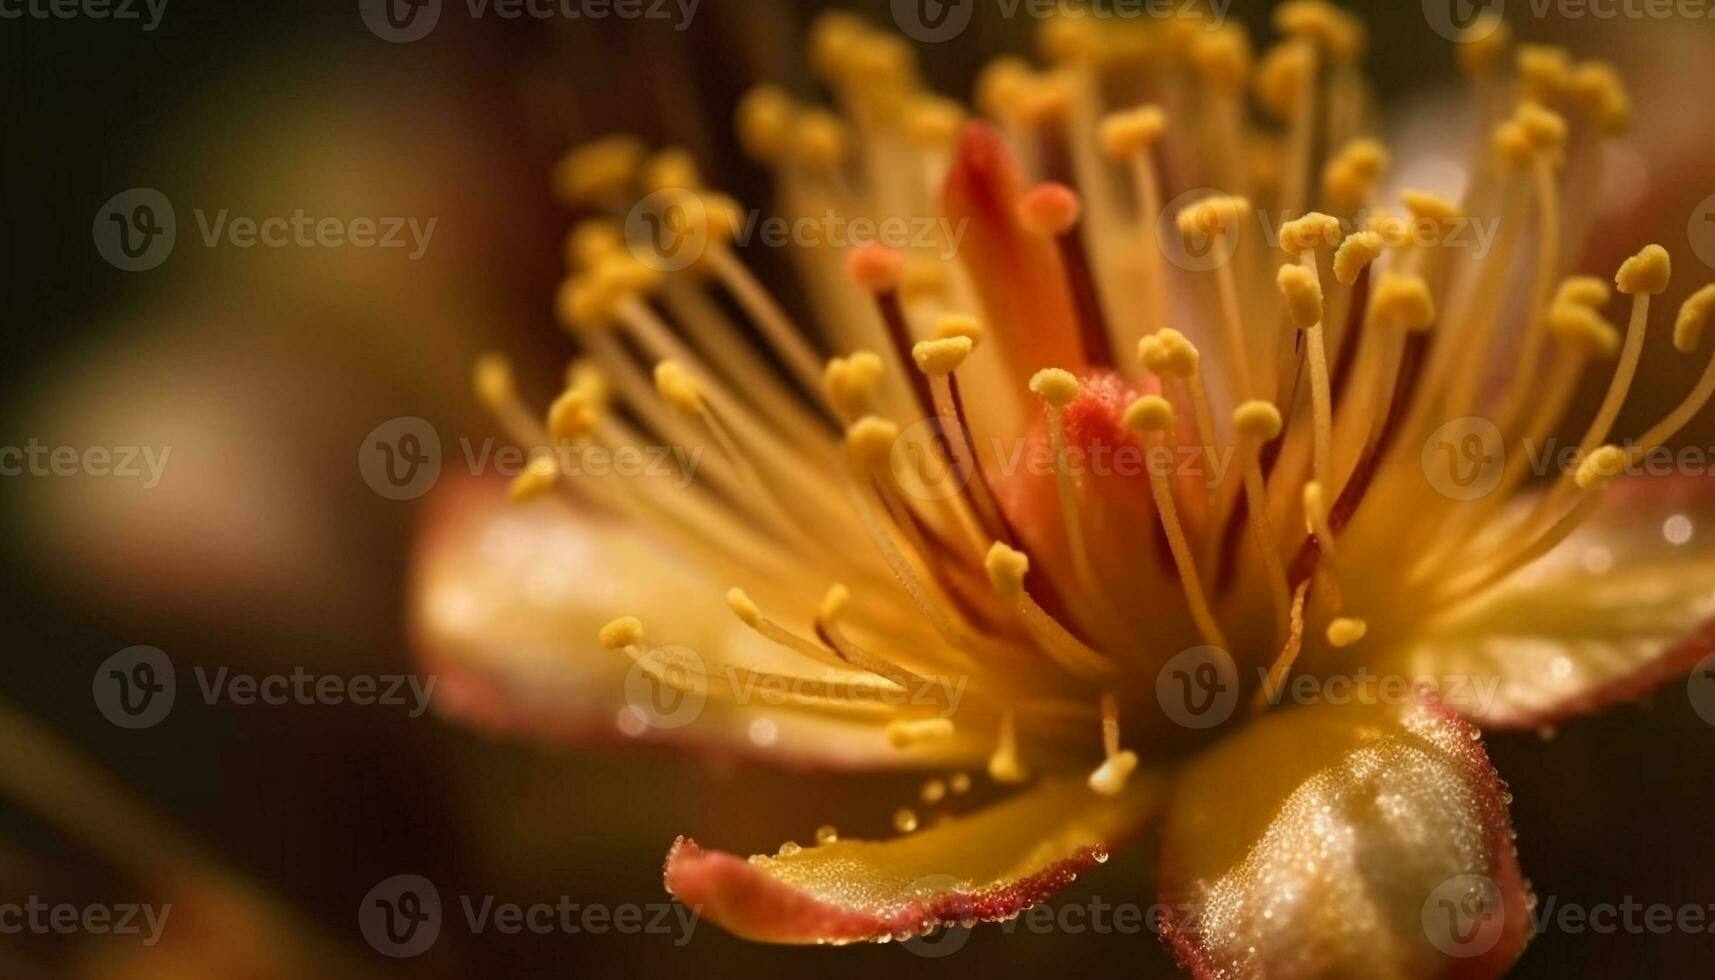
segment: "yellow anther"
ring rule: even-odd
[[[1550,331],[1563,342],[1597,357],[1608,358],[1617,353],[1621,343],[1620,332],[1600,316],[1591,306],[1569,301],[1563,301],[1553,305],[1546,316]]]
[[[937,318],[934,328],[937,339],[967,338],[973,346],[981,343],[985,335],[984,327],[976,317],[966,314],[945,314]]]
[[[1233,416],[1235,427],[1239,433],[1267,442],[1279,436],[1283,428],[1283,418],[1278,408],[1270,402],[1259,400],[1252,400],[1241,403],[1234,411]]]
[[[1124,412],[1122,422],[1127,428],[1141,432],[1165,431],[1173,427],[1175,419],[1174,411],[1170,403],[1164,398],[1158,395],[1147,395],[1137,399]]]
[[[559,473],[558,464],[552,455],[545,454],[535,456],[529,461],[523,471],[512,480],[508,491],[509,499],[514,503],[520,503],[536,499],[547,493],[556,484]]]
[[[1362,640],[1367,633],[1367,624],[1363,619],[1342,617],[1332,621],[1327,628],[1326,635],[1329,644],[1336,648],[1345,648]]]
[[[1022,552],[998,541],[993,543],[985,558],[985,566],[992,588],[1000,598],[1012,598],[1023,590],[1023,581],[1029,570],[1029,558]]]
[[[1600,130],[1606,134],[1613,135],[1624,132],[1630,125],[1632,117],[1632,104],[1621,77],[1613,65],[1599,60],[1580,63],[1573,72],[1571,80],[1572,91],[1579,104],[1593,117]]]
[[[1249,39],[1244,31],[1235,27],[1224,26],[1212,32],[1200,32],[1192,38],[1190,53],[1193,64],[1204,84],[1219,91],[1226,92],[1241,91],[1249,79],[1252,61],[1252,53]]]
[[[631,185],[646,152],[643,143],[631,135],[614,135],[583,144],[564,155],[553,169],[553,185],[558,195],[568,203],[576,205],[600,205],[625,192]]]
[[[843,417],[855,417],[868,412],[883,369],[883,364],[878,355],[868,351],[858,351],[847,357],[830,359],[824,374],[824,385],[831,404]]]
[[[761,610],[742,588],[734,587],[727,591],[725,598],[727,605],[742,622],[753,627],[758,625],[762,619]]]
[[[1413,190],[1404,190],[1401,195],[1402,202],[1412,216],[1419,219],[1440,222],[1450,222],[1463,216],[1462,210],[1457,204],[1442,197],[1428,192]]]
[[[954,143],[965,122],[964,108],[954,100],[932,96],[917,96],[907,104],[905,115],[906,130],[912,141],[919,146],[934,148],[948,146]]]
[[[877,466],[887,463],[893,446],[899,435],[899,427],[890,421],[874,416],[865,416],[848,428],[846,434],[846,444],[855,459],[868,466]]]
[[[1428,285],[1419,275],[1388,274],[1381,277],[1374,290],[1371,303],[1371,312],[1376,319],[1407,331],[1428,329],[1435,321],[1436,310]]]
[[[1192,343],[1179,331],[1169,328],[1164,328],[1156,333],[1140,339],[1137,348],[1137,359],[1150,372],[1162,377],[1189,378],[1197,369],[1200,359],[1200,354]]]
[[[604,648],[615,650],[642,643],[644,636],[643,624],[635,617],[622,617],[609,622],[600,629],[598,636],[599,641]]]
[[[1277,276],[1277,284],[1285,301],[1288,312],[1295,325],[1303,331],[1321,322],[1323,314],[1323,294],[1317,278],[1309,269],[1297,264],[1290,264],[1280,267]]]
[[[1303,487],[1301,493],[1302,504],[1309,526],[1312,531],[1326,523],[1328,512],[1327,494],[1319,481],[1309,481]]]
[[[969,338],[960,336],[943,339],[921,341],[913,347],[912,356],[920,371],[933,377],[944,376],[955,371],[972,352],[974,345]]]
[[[1078,395],[1080,388],[1077,378],[1068,371],[1057,368],[1047,368],[1037,372],[1029,381],[1029,390],[1053,407],[1060,408],[1070,404]]]
[[[703,394],[701,386],[679,363],[671,360],[665,360],[656,364],[654,371],[654,380],[656,388],[661,397],[676,409],[687,414],[695,414],[701,411],[703,406]]]
[[[1606,484],[1622,473],[1626,463],[1626,452],[1618,446],[1610,444],[1602,446],[1589,454],[1580,464],[1574,476],[1576,486],[1581,489],[1592,489]]]
[[[606,257],[624,248],[625,242],[620,224],[610,219],[591,219],[577,223],[567,237],[565,248],[565,258],[568,269],[587,270]]]
[[[1612,290],[1602,279],[1592,276],[1572,276],[1562,282],[1555,293],[1554,304],[1571,303],[1596,308],[1606,305],[1611,297]]]
[[[1246,198],[1238,196],[1215,196],[1201,200],[1182,209],[1176,216],[1177,224],[1183,235],[1210,235],[1230,233],[1237,229],[1245,214],[1250,211],[1250,203]]]
[[[606,325],[611,321],[611,297],[594,275],[573,276],[562,282],[555,295],[555,311],[558,321],[567,328],[574,330],[593,330]]]
[[[1660,245],[1650,244],[1623,263],[1618,271],[1615,281],[1619,292],[1626,295],[1635,295],[1641,293],[1659,295],[1667,289],[1671,275],[1671,260],[1668,252]]]
[[[761,85],[750,90],[740,101],[736,113],[736,129],[740,144],[746,153],[754,159],[765,162],[777,162],[788,149],[796,109],[790,97],[781,89],[772,85]]]
[[[1335,159],[1349,168],[1358,176],[1367,181],[1372,181],[1380,177],[1389,165],[1389,156],[1384,146],[1379,142],[1370,138],[1358,138],[1346,144]]]
[[[929,299],[945,296],[949,282],[946,264],[940,260],[928,257],[909,257],[901,272],[898,290],[902,302],[910,304]]]
[[[1259,63],[1254,86],[1258,100],[1266,111],[1275,118],[1288,119],[1295,114],[1303,87],[1310,83],[1310,75],[1314,66],[1313,48],[1301,43],[1283,42],[1268,50]]]
[[[1083,17],[1053,16],[1042,20],[1038,35],[1038,45],[1044,57],[1051,62],[1090,64],[1099,58],[1103,45],[1103,32],[1100,26]]]
[[[1472,23],[1463,30],[1457,44],[1456,55],[1461,68],[1471,75],[1482,77],[1492,75],[1511,43],[1511,28],[1500,14],[1492,10],[1484,10]]]
[[[1138,359],[1149,372],[1165,378],[1188,379],[1196,373],[1200,359],[1199,350],[1180,331],[1170,328],[1165,328],[1141,339],[1138,345]]]
[[[1283,34],[1313,41],[1322,46],[1335,60],[1343,62],[1356,57],[1362,46],[1361,28],[1350,18],[1337,8],[1324,0],[1289,0],[1275,9],[1273,19],[1274,27]]]
[[[1380,235],[1372,231],[1361,231],[1348,236],[1336,251],[1333,262],[1333,272],[1338,281],[1346,285],[1354,284],[1363,270],[1380,255],[1383,249],[1383,241]]]
[[[478,399],[486,408],[493,410],[515,401],[516,397],[511,365],[504,356],[494,353],[487,353],[478,358],[473,369],[474,388]]]
[[[1534,151],[1530,137],[1523,125],[1514,120],[1506,120],[1497,125],[1493,136],[1492,143],[1496,153],[1504,163],[1517,167],[1527,165],[1534,157]]]
[[[991,60],[979,73],[975,86],[975,102],[984,114],[997,119],[1010,119],[1016,114],[1021,89],[1032,74],[1027,64],[1018,58],[1008,56]]]
[[[1028,126],[1041,126],[1067,119],[1076,103],[1076,90],[1069,76],[1058,70],[1025,78],[1017,88],[1015,112],[1018,118]]]
[[[817,17],[809,32],[809,49],[811,65],[816,72],[826,78],[837,78],[844,74],[853,50],[873,30],[860,17],[844,11],[828,11]]]
[[[1123,750],[1109,758],[1094,770],[1088,778],[1088,785],[1093,791],[1106,796],[1115,796],[1123,791],[1131,775],[1137,769],[1139,762],[1138,756],[1132,750]]]
[[[611,386],[605,372],[594,362],[586,358],[576,358],[569,364],[566,373],[566,381],[569,389],[583,397],[587,405],[594,411],[600,411],[606,408],[611,398]]]
[[[988,773],[995,782],[1003,784],[1012,785],[1024,782],[1029,778],[1029,771],[1022,763],[1017,754],[1016,749],[1009,748],[1005,750],[997,750],[991,757],[988,763]]]
[[[629,251],[612,253],[600,260],[592,270],[592,277],[600,291],[615,300],[644,295],[652,292],[661,284],[662,272],[638,260]]]
[[[650,193],[672,189],[695,190],[701,186],[701,179],[694,157],[684,148],[670,148],[661,151],[649,159],[643,166],[640,182],[644,190]]]
[[[1522,44],[1517,47],[1516,64],[1519,77],[1527,92],[1534,98],[1545,99],[1556,97],[1565,91],[1570,83],[1571,73],[1571,62],[1569,52],[1564,48],[1534,44]]]
[[[550,437],[557,441],[575,441],[590,433],[598,423],[598,413],[592,405],[588,394],[575,388],[564,392],[551,404],[547,414],[547,424]]]
[[[1317,212],[1311,212],[1298,218],[1287,221],[1280,227],[1280,247],[1294,256],[1318,248],[1334,248],[1341,240],[1340,222],[1334,217]]]
[[[1563,116],[1536,103],[1527,101],[1520,104],[1514,114],[1514,120],[1519,124],[1532,147],[1542,152],[1556,152],[1563,148],[1567,139],[1568,127]]]
[[[821,109],[809,109],[798,115],[791,137],[792,151],[796,160],[804,166],[815,169],[831,169],[843,163],[849,150],[850,137],[845,123],[832,113]]]
[[[1164,132],[1167,120],[1164,111],[1155,105],[1146,105],[1109,114],[1101,121],[1100,138],[1105,152],[1113,159],[1127,159],[1147,150]]]
[[[1691,296],[1682,306],[1677,316],[1673,338],[1676,349],[1684,353],[1692,353],[1699,345],[1702,332],[1710,317],[1715,314],[1715,283],[1704,287]]]
[[[946,718],[898,720],[888,723],[885,733],[889,743],[893,748],[901,750],[926,742],[951,737],[955,731],[953,720]]]
[[[850,593],[847,587],[842,584],[836,583],[828,588],[818,606],[818,619],[823,622],[832,622],[838,620],[844,612],[850,601]]]

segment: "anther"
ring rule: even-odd
[[[622,617],[609,622],[600,629],[598,636],[599,641],[604,648],[615,650],[642,643],[644,638],[643,624],[636,617]]]
[[[1380,255],[1383,249],[1383,241],[1380,235],[1373,231],[1361,231],[1348,236],[1341,244],[1334,256],[1333,269],[1336,279],[1344,285],[1353,285],[1363,270]]]
[[[700,385],[677,361],[663,360],[656,365],[654,371],[654,382],[660,396],[678,411],[691,415],[701,412],[703,405],[703,393]]]
[[[1622,473],[1626,462],[1626,452],[1618,446],[1610,444],[1601,447],[1592,452],[1580,463],[1574,477],[1577,488],[1587,490],[1604,485]]]
[[[1235,427],[1240,433],[1257,439],[1262,442],[1268,442],[1279,436],[1283,428],[1283,420],[1280,411],[1274,404],[1259,400],[1252,400],[1240,404],[1235,410],[1233,415]]]
[[[1105,152],[1114,160],[1124,160],[1148,150],[1166,129],[1166,115],[1158,106],[1148,105],[1113,113],[1101,120],[1100,139]]]
[[[1041,398],[1050,406],[1057,409],[1067,406],[1077,397],[1080,387],[1077,378],[1067,370],[1056,368],[1047,368],[1037,372],[1029,381],[1029,390]]]
[[[913,346],[912,358],[923,373],[932,377],[943,377],[955,371],[971,353],[974,345],[968,337],[957,336],[944,339],[922,341]]]
[[[1699,345],[1703,329],[1715,310],[1715,283],[1702,288],[1685,301],[1677,316],[1673,338],[1676,349],[1683,353],[1693,353]]]
[[[1022,552],[998,541],[991,546],[985,557],[985,568],[994,591],[1000,598],[1010,598],[1018,595],[1023,590],[1023,581],[1029,570],[1029,558]]]
[[[1323,293],[1315,275],[1303,265],[1290,264],[1280,267],[1277,276],[1277,284],[1286,303],[1286,307],[1296,327],[1301,330],[1306,330],[1321,322],[1323,315]]]
[[[549,454],[542,454],[532,458],[521,473],[512,480],[508,491],[510,500],[514,503],[521,503],[538,499],[554,487],[559,474],[559,467],[554,457]]]
[[[1139,340],[1137,352],[1139,361],[1148,371],[1161,377],[1186,380],[1192,377],[1198,369],[1200,358],[1198,350],[1180,331],[1170,328],[1165,328]]]
[[[1367,623],[1362,619],[1343,617],[1331,621],[1326,630],[1326,637],[1330,645],[1336,648],[1345,648],[1362,640],[1367,633]]]
[[[936,337],[943,340],[955,338],[963,338],[969,340],[973,348],[982,342],[985,332],[981,322],[973,316],[965,314],[944,314],[936,320],[934,330]]]
[[[1671,275],[1671,260],[1666,250],[1657,244],[1651,244],[1632,257],[1623,262],[1614,279],[1619,292],[1626,295],[1648,294],[1658,295],[1666,291]]]
[[[872,293],[880,293],[895,290],[899,284],[905,261],[898,251],[881,244],[871,244],[854,251],[848,259],[846,268],[849,276],[860,288]]]

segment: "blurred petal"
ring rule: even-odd
[[[1164,933],[1181,961],[1198,977],[1492,977],[1510,966],[1529,934],[1527,889],[1518,871],[1503,789],[1471,725],[1441,707],[1322,706],[1269,715],[1189,764],[1165,809],[1160,894],[1168,913]]]
[[[1642,696],[1661,683],[1683,676],[1715,647],[1715,478],[1636,478],[1618,484],[1586,526],[1553,553],[1488,596],[1432,626],[1406,653],[1409,676],[1469,679],[1462,692],[1446,687],[1446,701],[1489,727],[1536,727]]]
[[[842,840],[788,854],[746,859],[704,849],[682,836],[669,853],[665,875],[666,888],[681,902],[700,909],[703,916],[743,938],[784,943],[845,942],[916,936],[941,923],[999,920],[1028,908],[1072,881],[1077,873],[1106,859],[1106,852],[1136,834],[1157,807],[1161,782],[1140,772],[1120,797],[1099,796],[1081,783],[1050,782],[973,815],[943,822],[925,831],[889,841]]]
[[[693,652],[708,663],[740,663],[752,669],[803,675],[804,658],[772,646],[741,624],[723,602],[725,587],[636,529],[553,498],[519,506],[507,504],[504,481],[446,480],[433,499],[418,549],[412,599],[413,627],[424,670],[439,677],[434,704],[443,713],[494,731],[559,743],[622,739],[683,745],[785,765],[849,768],[918,768],[980,763],[990,750],[989,737],[961,731],[900,750],[886,739],[887,710],[878,706],[872,716],[825,713],[755,687],[746,705],[710,699],[659,713],[639,695],[661,696],[661,689],[623,654],[602,648],[596,638],[602,625],[624,614],[639,617],[659,640]]]

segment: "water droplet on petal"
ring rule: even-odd
[[[948,786],[954,794],[963,794],[969,791],[971,787],[971,780],[969,774],[962,772],[952,774],[948,781]]]
[[[802,849],[800,845],[793,841],[789,840],[781,844],[777,852],[777,857],[789,857],[800,853]]]
[[[824,845],[833,843],[838,840],[838,833],[836,828],[832,825],[821,825],[815,832],[815,838],[818,844]]]
[[[1105,846],[1098,845],[1091,850],[1091,856],[1096,863],[1101,864],[1108,862],[1110,855]]]
[[[918,816],[908,808],[902,808],[895,813],[893,821],[894,826],[900,833],[910,833],[916,830],[918,826]]]

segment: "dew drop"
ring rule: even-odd
[[[800,845],[793,841],[788,840],[780,845],[776,855],[778,857],[789,857],[800,853],[802,849]]]
[[[932,804],[939,803],[947,794],[947,785],[940,779],[929,779],[922,787],[920,797],[925,803]]]
[[[832,825],[822,825],[815,830],[815,838],[818,844],[824,845],[833,843],[838,840],[838,833],[836,828]]]
[[[971,787],[971,780],[969,775],[963,772],[954,773],[949,779],[948,786],[954,794],[963,794],[969,791]]]
[[[893,820],[894,827],[901,833],[910,833],[916,830],[918,826],[918,817],[910,808],[902,808],[895,813]]]
[[[1104,846],[1098,845],[1091,850],[1091,856],[1096,863],[1101,864],[1106,863],[1110,857],[1108,850]]]

